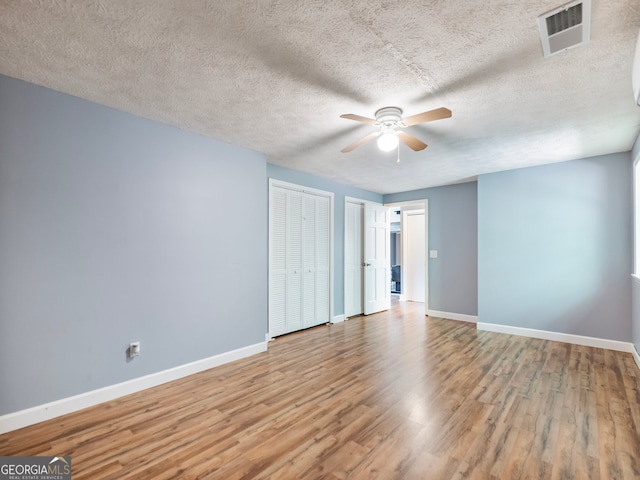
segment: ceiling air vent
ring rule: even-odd
[[[544,56],[547,57],[571,48],[587,43],[590,37],[590,26],[591,0],[583,0],[570,3],[545,14],[539,17],[538,20]]]

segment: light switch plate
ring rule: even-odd
[[[430,250],[429,253],[429,258],[438,258],[438,251],[436,250]]]

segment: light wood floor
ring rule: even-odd
[[[424,317],[421,304],[402,303],[388,312],[281,337],[270,344],[268,352],[92,408],[0,436],[0,455],[72,455],[73,480],[110,478],[321,479],[599,479],[640,479],[640,374],[630,354],[514,336],[477,331],[474,324]]]

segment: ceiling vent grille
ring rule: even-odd
[[[539,17],[538,20],[544,56],[548,57],[568,49],[587,43],[590,38],[590,30],[591,0],[580,0],[582,1],[573,2],[558,8]]]

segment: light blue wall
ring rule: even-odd
[[[334,316],[344,315],[344,227],[345,197],[352,197],[373,202],[382,203],[383,195],[353,187],[316,176],[272,164],[267,164],[267,176],[271,178],[334,193]]]
[[[131,379],[264,341],[267,328],[267,217],[261,207],[267,198],[266,159],[260,154],[134,116],[10,78],[0,76],[0,415]],[[127,363],[125,351],[131,341],[141,341],[142,356]]]
[[[428,250],[438,250],[438,258],[429,258],[429,310],[477,316],[478,287],[477,264],[477,186],[476,182],[392,194],[384,196],[384,203],[395,203],[428,198]]]
[[[631,286],[630,277],[632,265],[631,194],[631,161],[629,152],[480,176],[478,183],[478,248],[479,321],[483,322],[624,341],[631,341]]]

